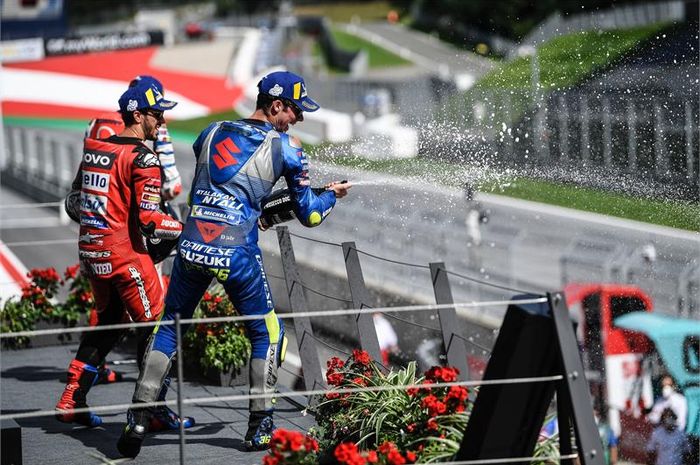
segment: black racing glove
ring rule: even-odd
[[[264,231],[277,224],[280,224],[295,219],[296,215],[294,211],[294,202],[292,201],[291,194],[289,189],[282,189],[272,193],[262,202],[261,215],[258,221],[258,226],[260,230]],[[317,196],[326,191],[326,188],[311,188]]]

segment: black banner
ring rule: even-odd
[[[155,45],[163,45],[164,41],[164,35],[162,31],[136,31],[134,32],[118,32],[112,33],[90,34],[60,38],[54,38],[46,39],[44,44],[46,56],[53,56],[62,55],[137,48]]]

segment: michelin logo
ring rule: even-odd
[[[227,213],[222,211],[215,210],[194,205],[192,208],[191,213],[192,218],[196,218],[211,219],[220,221],[224,221],[230,224],[235,225],[240,224],[242,215],[240,213],[236,214]]]

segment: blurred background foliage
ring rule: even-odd
[[[354,15],[368,20],[385,18],[388,9],[396,9],[402,18],[409,14],[410,20],[420,27],[437,28],[443,40],[458,39],[450,36],[459,29],[453,26],[460,24],[497,34],[513,40],[519,40],[554,11],[559,11],[563,14],[590,11],[633,2],[633,0],[543,0],[536,2],[525,0],[483,0],[479,1],[451,0],[356,0],[352,2],[339,2],[331,0],[297,0],[291,3],[300,13],[325,15],[336,21],[348,21]],[[92,24],[128,18],[141,9],[201,3],[213,3],[209,0],[122,0],[118,3],[108,0],[71,0],[66,3],[71,25]],[[264,13],[279,7],[281,0],[214,0],[218,17],[225,17],[230,15]]]

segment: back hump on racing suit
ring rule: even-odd
[[[119,112],[114,111],[101,114],[89,122],[85,132],[85,138],[96,139],[106,139],[114,135],[120,134],[125,129],[125,125]]]
[[[316,195],[309,186],[307,162],[299,143],[285,134],[275,131],[270,123],[254,120],[216,122],[202,132],[193,146],[197,161],[196,171],[190,196],[191,209],[180,244],[180,255],[187,261],[197,260],[201,263],[200,255],[205,254],[211,266],[223,264],[215,259],[219,249],[257,243],[258,237],[257,220],[260,215],[262,200],[270,194],[275,183],[284,176],[294,201],[297,217],[305,225],[311,227],[320,224],[335,205],[335,194],[331,191]]]

